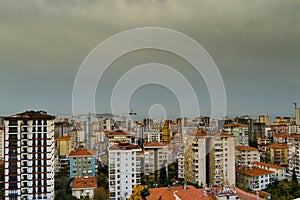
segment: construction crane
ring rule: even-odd
[[[133,109],[131,109],[129,113],[125,113],[128,114],[131,116],[134,115],[137,115],[136,111],[135,113]]]

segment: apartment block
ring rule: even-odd
[[[72,195],[78,198],[78,199],[85,198],[93,199],[94,197],[95,190],[97,189],[97,178],[95,177],[85,177],[81,178],[74,178],[73,184],[72,187]]]
[[[273,172],[271,171],[255,167],[249,167],[251,168],[245,167],[241,167],[236,169],[237,179],[237,184],[238,186],[241,185],[252,190],[262,190],[266,189],[271,182],[270,181],[270,176]]]
[[[167,160],[168,152],[167,146],[160,142],[145,142],[144,145],[144,171],[146,174],[150,174],[162,168],[167,164]]]
[[[270,182],[274,182],[276,180],[280,181],[286,179],[286,171],[287,167],[280,166],[267,163],[261,162],[253,162],[253,166],[256,167],[257,167],[271,171],[272,171],[272,174],[270,176]]]
[[[253,147],[245,146],[238,146],[235,148],[236,162],[236,166],[248,166],[252,164],[254,162],[258,162],[260,161],[260,157],[258,149]]]
[[[5,131],[4,133],[4,127],[0,127],[0,160],[3,160],[4,158],[4,135]]]
[[[67,157],[72,149],[72,137],[70,136],[64,135],[66,136],[62,136],[58,138],[57,137],[56,143],[57,141],[57,152],[56,167],[55,171],[56,173],[59,172],[66,167],[69,166],[69,161],[68,157]]]
[[[22,199],[22,200],[31,199],[54,199],[54,164],[55,155],[54,126],[54,121],[55,117],[50,115],[43,111],[26,111],[26,112],[10,116],[4,118],[5,127],[4,142],[4,180],[5,200]]]
[[[288,167],[289,175],[291,176],[294,170],[298,178],[300,178],[300,135],[296,134],[295,134],[288,136],[289,157],[289,169]]]
[[[249,130],[248,125],[242,124],[226,124],[225,126],[224,124],[225,130],[225,132],[234,136],[235,138],[235,146],[249,146]]]
[[[134,145],[127,143],[119,143],[109,148],[108,152],[109,156],[108,155],[109,163],[108,161],[109,167],[109,182],[110,198],[111,200],[128,199],[132,193],[134,186],[141,183],[141,170],[142,166],[141,159],[141,155],[142,149],[138,145]]]
[[[70,165],[70,178],[93,177],[95,177],[96,171],[96,162],[97,152],[94,150],[78,149],[74,149],[76,150],[71,151],[68,156]]]
[[[288,145],[284,144],[283,145],[277,144],[271,144],[267,146],[266,157],[266,162],[269,163],[277,165],[286,165],[288,164],[289,156],[289,149]]]
[[[198,131],[192,134],[188,134],[185,139],[184,160],[184,177],[185,181],[189,181],[197,183],[199,185],[211,184],[218,185],[227,184],[231,185],[235,185],[235,141],[234,136],[225,133],[209,134]]]
[[[180,179],[184,179],[184,155],[183,153],[179,153],[177,156],[178,162],[178,178]]]

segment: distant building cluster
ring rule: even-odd
[[[267,115],[262,115],[257,118],[249,116],[240,116],[233,118],[226,117],[217,119],[202,116],[192,119],[182,117],[175,120],[156,120],[147,118],[137,122],[126,116],[115,116],[111,114],[96,114],[92,113],[69,117],[57,117],[50,115],[43,111],[28,111],[10,116],[0,118],[0,157],[4,165],[4,182],[5,200],[55,199],[54,187],[55,175],[65,170],[69,173],[71,194],[79,199],[85,197],[93,199],[98,186],[97,175],[100,166],[108,166],[108,182],[109,196],[110,200],[128,199],[133,192],[134,187],[143,183],[149,184],[150,194],[146,199],[221,199],[257,199],[261,191],[277,180],[291,179],[293,174],[300,178],[300,108],[295,108],[295,117],[276,117],[273,123]],[[168,165],[176,163],[177,180],[171,180],[168,176]],[[164,178],[171,184],[167,187],[158,187],[158,182]],[[250,194],[238,189],[239,185],[256,192]],[[193,186],[187,184],[197,184],[202,189],[197,189]],[[184,185],[178,186],[179,182]]]

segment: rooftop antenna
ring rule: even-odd
[[[294,104],[296,110],[297,106],[297,103],[295,102],[291,102]]]

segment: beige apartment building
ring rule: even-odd
[[[184,175],[185,181],[189,181],[197,183],[199,185],[211,184],[214,185],[222,185],[224,184],[235,185],[235,138],[231,135],[223,133],[212,134],[208,134],[198,131],[193,134],[188,134],[185,139],[186,146],[184,152]]]
[[[257,148],[246,146],[237,146],[235,151],[236,159],[236,166],[247,166],[252,165],[253,162],[259,162],[260,160],[259,152]]]

